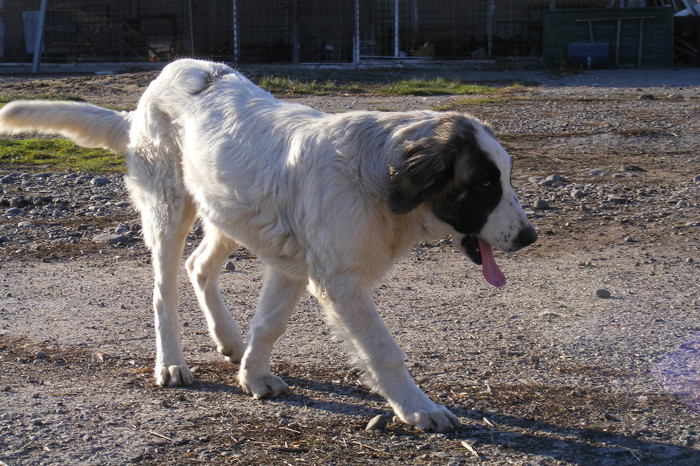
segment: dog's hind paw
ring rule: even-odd
[[[431,408],[401,415],[398,416],[402,421],[422,430],[434,432],[449,432],[461,426],[459,418],[443,406],[434,404]]]
[[[217,346],[217,350],[227,361],[236,364],[240,362],[243,356],[246,347],[241,344],[236,345],[222,346]]]
[[[280,397],[278,396],[289,394],[290,392],[288,385],[279,377],[273,374],[269,374],[253,379],[246,377],[241,370],[240,383],[244,392],[251,395],[256,399],[266,399]]]
[[[172,365],[168,366],[162,365],[157,365],[155,371],[156,385],[163,386],[172,387],[191,384],[194,380],[194,376],[189,368],[186,364],[181,364],[177,365]]]

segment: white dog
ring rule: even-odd
[[[496,287],[506,283],[494,261],[491,246],[503,251],[516,251],[537,239],[510,184],[511,159],[484,124],[468,115],[425,111],[403,113],[361,112],[326,114],[302,105],[280,102],[226,65],[187,59],[169,64],[147,89],[134,112],[117,112],[82,103],[18,101],[0,110],[0,128],[5,131],[35,130],[61,134],[86,147],[104,147],[126,156],[128,171],[125,181],[142,218],[145,242],[152,251],[155,280],[153,304],[156,330],[155,378],[159,385],[191,384],[193,378],[182,353],[178,320],[177,274],[185,240],[197,214],[205,225],[205,238],[185,264],[218,351],[240,365],[239,379],[244,391],[258,398],[279,396],[289,390],[284,381],[270,372],[270,352],[306,288],[321,302],[328,319],[347,342],[369,385],[388,400],[400,420],[425,430],[448,431],[459,425],[458,418],[447,409],[432,402],[414,383],[404,363],[404,356],[383,323],[370,296],[373,287],[392,264],[417,241],[451,234],[458,248],[482,266],[485,279]],[[246,348],[237,325],[221,298],[217,282],[224,261],[239,243],[252,250],[268,267],[257,312],[251,323]]]

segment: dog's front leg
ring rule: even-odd
[[[273,398],[288,392],[288,386],[281,378],[271,373],[270,368],[270,355],[274,344],[286,329],[289,317],[300,298],[306,286],[306,282],[293,279],[279,271],[269,268],[266,275],[257,311],[251,323],[248,333],[248,346],[242,359],[239,374],[239,381],[244,392],[252,395],[256,398]]]
[[[382,321],[371,298],[370,291],[354,280],[352,276],[343,274],[324,281],[312,281],[311,291],[323,305],[329,319],[347,341],[368,381],[374,389],[386,398],[399,418],[404,422],[424,430],[443,432],[452,430],[460,425],[458,418],[446,408],[431,401],[417,386],[410,375],[404,363],[404,355]]]

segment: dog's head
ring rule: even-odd
[[[389,202],[392,212],[399,214],[407,213],[424,203],[428,204],[433,214],[440,220],[454,228],[453,243],[477,264],[483,264],[483,274],[487,281],[494,286],[503,286],[505,278],[496,265],[492,253],[491,246],[506,252],[516,251],[536,241],[537,235],[527,218],[513,190],[510,179],[512,166],[512,159],[495,138],[491,130],[477,120],[461,114],[445,114],[430,135],[404,144],[400,163],[390,168],[390,187]]]

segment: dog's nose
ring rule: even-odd
[[[523,248],[533,243],[537,240],[537,234],[535,230],[531,225],[527,227],[522,229],[518,235],[517,241],[519,248]]]

